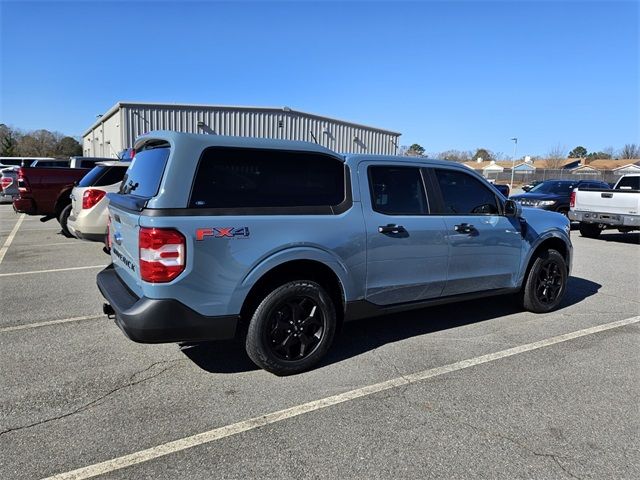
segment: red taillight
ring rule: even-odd
[[[169,282],[178,276],[185,269],[185,256],[186,244],[185,237],[180,233],[173,229],[166,229],[141,227],[139,231],[139,251],[140,271],[141,279],[148,282],[155,283]]]
[[[572,191],[570,195],[570,208],[574,208],[575,206],[576,191]]]
[[[135,148],[131,148],[131,150],[130,157],[132,161],[135,156],[136,152]]]
[[[21,166],[17,171],[17,179],[19,192],[28,192],[30,191],[30,187],[28,182],[24,176],[24,172]]]
[[[7,188],[13,183],[13,179],[10,177],[2,177],[0,180],[0,185],[3,190]]]
[[[90,189],[84,191],[82,201],[82,209],[88,209],[94,206],[105,196],[106,192],[102,190]]]

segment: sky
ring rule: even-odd
[[[621,147],[626,143],[640,143],[639,45],[640,1],[551,1],[293,2],[196,2],[0,1],[0,122],[25,130],[43,128],[78,137],[117,101],[137,101],[234,105],[281,106],[401,132],[401,145],[421,144],[429,152],[483,148],[512,156],[515,136],[519,155],[542,155],[559,146],[568,150],[581,144],[591,151]]]

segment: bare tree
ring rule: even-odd
[[[626,144],[621,150],[620,154],[620,158],[625,159],[633,159],[640,158],[640,147],[636,144]]]
[[[458,162],[466,162],[470,161],[472,156],[473,152],[466,151],[452,150],[448,150],[434,155],[437,159]]]
[[[567,151],[566,147],[561,145],[562,144],[558,144],[551,149],[550,149],[546,157],[545,163],[545,167],[549,169],[561,169],[565,163],[567,156]]]

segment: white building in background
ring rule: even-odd
[[[82,143],[84,156],[116,157],[119,152],[132,146],[135,138],[144,133],[154,130],[172,130],[181,132],[296,140],[317,143],[337,152],[344,153],[396,154],[401,133],[293,110],[289,108],[174,104],[160,104],[136,102],[119,102],[94,122],[83,135]]]

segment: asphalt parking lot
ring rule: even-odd
[[[102,300],[95,285],[95,275],[109,260],[98,244],[63,238],[55,221],[40,223],[37,218],[13,214],[10,206],[0,206],[0,369],[0,479],[41,478],[63,473],[59,478],[251,478],[640,478],[640,297],[640,235],[605,232],[596,241],[572,233],[575,257],[568,293],[560,310],[541,316],[519,310],[509,299],[493,298],[356,322],[347,325],[319,369],[282,379],[255,368],[237,345],[226,343],[198,345],[182,349],[176,345],[142,345],[131,342],[101,312]]]

